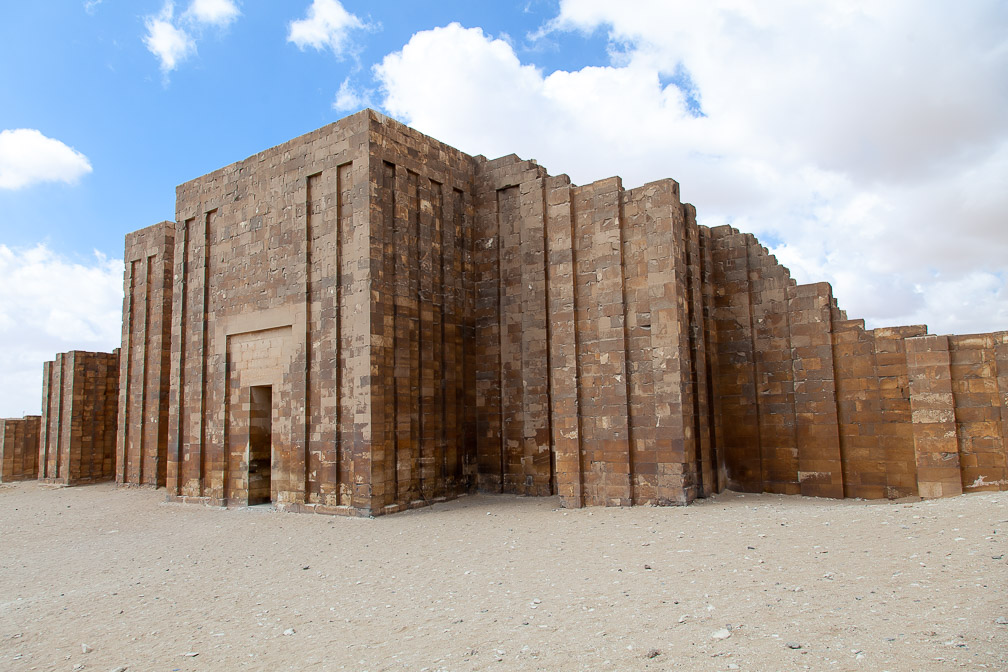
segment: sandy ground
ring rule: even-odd
[[[558,509],[558,500],[481,495],[374,520],[277,513],[266,507],[227,510],[164,502],[164,491],[121,489],[108,485],[61,489],[31,483],[0,486],[0,670],[449,670],[881,670],[1008,669],[1008,593],[1008,492],[976,494],[938,501],[868,502],[727,493],[685,508]]]

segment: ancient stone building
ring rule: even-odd
[[[161,223],[127,237],[116,480],[166,486],[171,498],[222,504],[274,503],[291,510],[378,515],[479,490],[540,495],[558,493],[566,506],[685,503],[725,488],[838,497],[942,496],[970,489],[1008,488],[1004,415],[1008,398],[1008,334],[933,337],[922,327],[867,330],[839,309],[828,284],[798,285],[752,236],[727,227],[701,227],[672,179],[625,190],[617,177],[582,186],[513,155],[492,160],[468,155],[371,111],[362,112],[177,187],[176,223]]]
[[[73,485],[112,480],[114,476],[119,368],[119,350],[110,353],[75,351],[57,354],[55,360],[43,364],[43,392],[41,425],[38,444],[38,478],[47,482],[65,485]]]
[[[19,419],[0,419],[0,482],[10,482],[36,479],[38,474],[37,464],[39,443],[40,416],[30,415]]]

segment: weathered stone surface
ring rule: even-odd
[[[120,350],[110,353],[75,351],[61,353],[43,366],[43,404],[38,452],[38,479],[64,485],[73,485],[114,480]]]
[[[41,416],[29,415],[19,419],[0,419],[0,482],[10,482],[36,479],[38,475],[37,465]]]
[[[117,443],[115,479],[119,484],[166,485],[170,349],[171,300],[175,225],[171,221],[161,223],[126,235],[122,340],[120,363]]]
[[[840,310],[828,284],[799,285],[754,237],[727,226],[702,227],[672,179],[625,190],[617,177],[579,186],[513,154],[492,160],[464,154],[369,109],[177,187],[177,223],[162,223],[127,236],[116,477],[119,482],[166,486],[171,498],[232,506],[269,501],[288,510],[355,515],[383,515],[481,489],[538,496],[558,493],[564,505],[683,504],[726,488],[835,497],[943,496],[968,489],[1008,488],[1005,423],[1008,419],[1008,339],[1004,333],[957,337],[931,337],[924,326],[869,330]],[[50,388],[61,390],[56,363],[46,368]]]

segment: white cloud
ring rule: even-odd
[[[314,0],[307,11],[306,18],[293,21],[289,23],[288,41],[293,43],[303,50],[309,47],[319,50],[328,48],[338,56],[344,54],[347,49],[349,41],[349,34],[352,30],[366,28],[365,24],[356,16],[346,11],[338,0]]]
[[[92,168],[86,156],[61,142],[43,135],[40,131],[33,129],[10,129],[0,131],[0,189],[18,189],[35,183],[51,181],[74,182],[84,175],[92,172]]]
[[[145,24],[147,31],[144,42],[150,52],[159,58],[162,72],[166,74],[174,70],[178,65],[196,52],[196,44],[193,38],[183,29],[173,23],[174,7],[173,2],[166,2],[159,14],[155,16],[149,16],[145,18]]]
[[[223,27],[227,26],[237,19],[240,14],[238,7],[233,0],[193,0],[186,12],[186,17],[196,22]]]
[[[73,349],[109,351],[119,346],[121,335],[123,264],[122,259],[109,259],[96,252],[90,263],[72,261],[55,253],[44,245],[22,250],[0,245],[0,275],[4,280],[0,285],[0,370],[3,374],[0,390],[0,418],[40,413],[41,398],[42,364],[58,353]]]
[[[176,20],[174,13],[174,3],[168,0],[163,6],[159,14],[145,17],[146,34],[143,41],[151,53],[158,57],[162,73],[166,76],[188,58],[197,53],[196,37],[201,37],[206,27],[226,28],[241,15],[235,0],[193,0],[183,14]]]
[[[357,88],[351,83],[348,77],[341,84],[332,106],[334,110],[342,112],[355,112],[359,110],[372,105],[371,100],[371,91],[362,91]]]
[[[418,33],[374,68],[386,111],[467,152],[496,156],[512,152],[541,161],[553,173],[568,172],[578,184],[619,173],[628,187],[667,176],[680,180],[684,199],[696,204],[703,224],[730,223],[778,245],[774,250],[800,282],[831,281],[841,306],[874,326],[926,321],[934,332],[1008,329],[1008,291],[1004,286],[1008,248],[1008,114],[1008,5],[981,1],[948,10],[943,3],[919,1],[756,4],[731,0],[702,3],[635,2],[632,11],[604,0],[564,0],[551,31],[608,31],[612,46],[611,65],[545,73],[520,60],[509,43],[455,24]]]
[[[84,4],[84,8],[87,13],[93,15],[98,7],[102,2],[104,0],[85,0]]]

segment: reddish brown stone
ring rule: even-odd
[[[112,480],[115,476],[115,450],[116,446],[120,350],[109,353],[74,351],[58,354],[55,360],[43,365],[43,404],[39,444],[38,474],[39,480],[64,485],[74,485]]]
[[[19,419],[0,419],[0,482],[10,482],[36,479],[38,475],[37,465],[41,416],[29,415]]]
[[[269,500],[288,510],[364,515],[395,512],[477,490],[558,496],[565,506],[686,503],[726,488],[835,497],[941,496],[971,489],[1008,489],[1008,339],[1004,332],[960,337],[928,337],[925,326],[868,330],[838,307],[828,284],[799,285],[754,237],[727,226],[705,228],[671,179],[625,191],[618,177],[579,186],[513,154],[492,160],[465,154],[371,111],[365,111],[179,186],[176,219],[128,236],[116,476],[119,482],[166,486],[171,498],[233,506]],[[46,366],[46,414],[42,428],[41,475],[56,479],[59,451],[83,430],[59,413],[61,400],[76,400],[70,363],[62,358]]]

